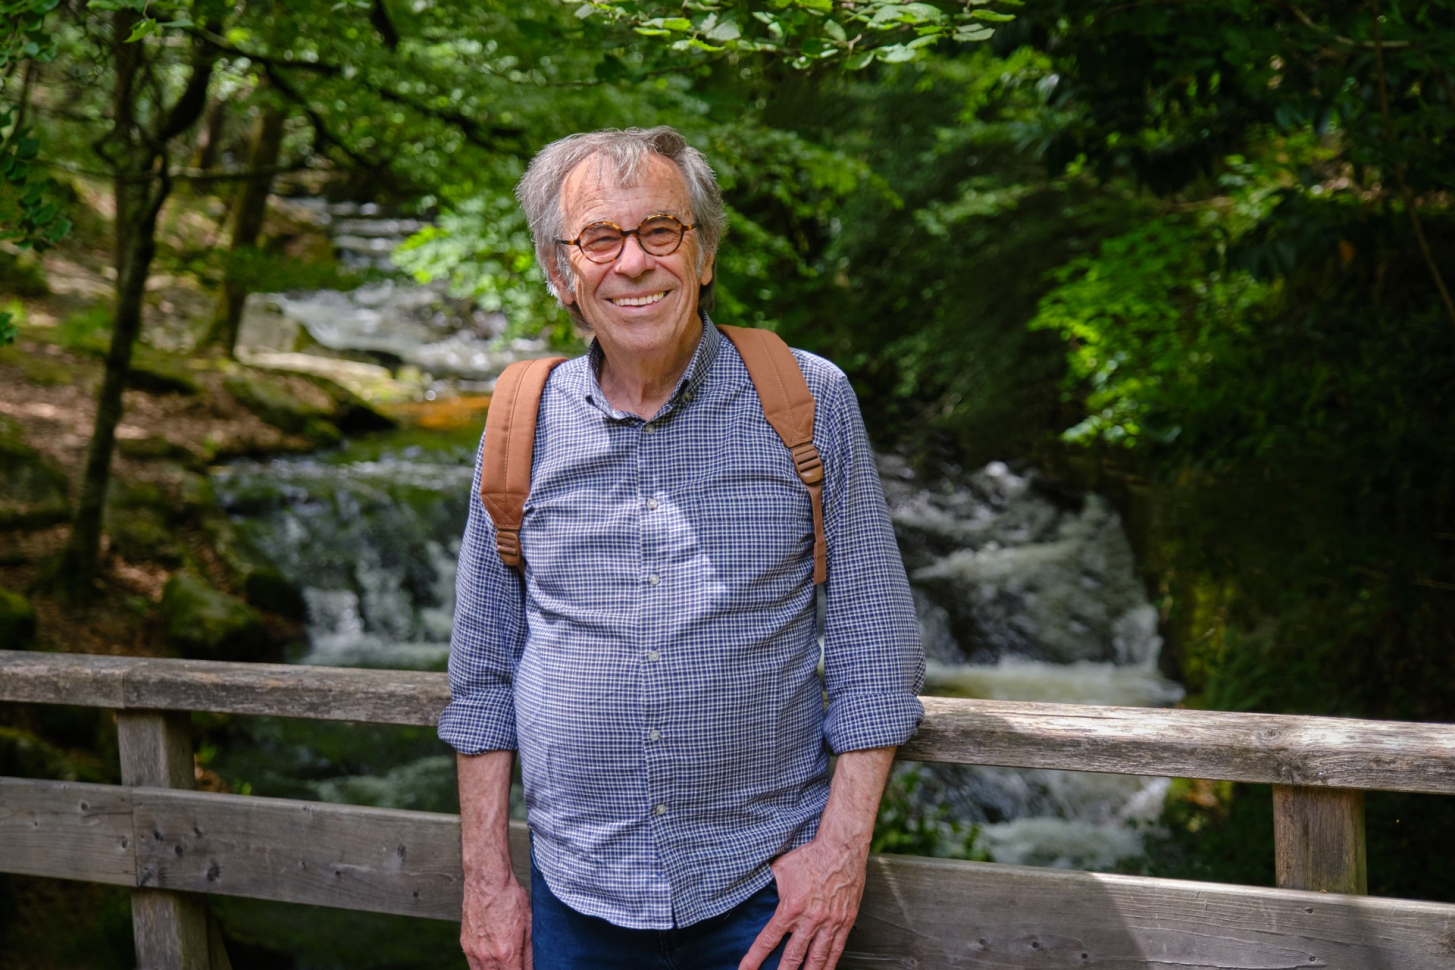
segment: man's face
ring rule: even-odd
[[[688,231],[677,251],[662,257],[644,252],[636,236],[629,236],[615,261],[603,264],[586,259],[576,246],[567,247],[576,277],[574,289],[553,270],[552,279],[564,303],[575,305],[609,352],[615,348],[632,354],[668,353],[694,339],[700,325],[697,315],[699,286],[711,282],[713,269],[710,255],[697,267],[698,243],[695,232]],[[575,238],[586,225],[608,221],[626,230],[635,229],[647,217],[664,213],[673,215],[685,225],[694,222],[685,179],[672,161],[654,154],[637,184],[629,187],[618,186],[614,166],[602,156],[589,157],[569,175],[563,188],[564,238]]]

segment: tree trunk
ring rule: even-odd
[[[280,153],[285,115],[281,108],[270,104],[263,107],[255,129],[248,161],[248,169],[255,173],[242,184],[237,202],[228,262],[215,316],[204,343],[221,347],[230,356],[235,356],[237,339],[244,305],[249,289],[241,264],[256,253],[256,246],[267,211],[267,203]]]
[[[81,484],[81,492],[58,576],[60,590],[71,602],[82,602],[90,598],[97,569],[107,487],[116,429],[123,414],[123,396],[133,348],[142,326],[145,288],[155,251],[155,233],[158,215],[170,187],[170,181],[146,178],[141,172],[117,177],[116,186],[115,259],[118,271],[113,332]]]

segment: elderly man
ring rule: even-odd
[[[741,355],[704,315],[725,216],[718,186],[704,158],[670,128],[580,134],[551,144],[536,156],[518,189],[552,291],[594,338],[589,354],[555,368],[540,398],[529,493],[519,537],[523,573],[502,562],[492,519],[475,500],[460,551],[450,672],[453,700],[440,718],[439,735],[457,749],[465,878],[462,942],[472,970],[571,968],[717,970],[835,966],[859,908],[872,827],[894,752],[919,724],[923,662],[914,610],[855,397],[842,372],[818,356],[793,352],[817,405],[812,435],[823,462],[822,519],[829,551],[821,640],[816,635],[813,509],[792,457],[769,425]],[[518,749],[532,843],[530,899],[512,875],[506,835],[512,760]]]

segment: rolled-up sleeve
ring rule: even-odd
[[[517,746],[513,680],[525,641],[523,589],[519,575],[503,563],[496,549],[494,524],[479,497],[480,456],[477,452],[467,525],[461,542],[456,577],[456,599],[448,667],[451,698],[438,723],[438,736],[464,755],[494,750],[515,750]]]
[[[912,595],[895,539],[877,469],[854,392],[843,374],[834,369],[835,380],[819,396],[816,438],[828,449],[824,500],[825,528],[829,552],[824,650],[824,676],[828,702],[824,730],[826,742],[834,753],[903,744],[913,735],[924,715],[918,695],[924,686],[924,656]]]

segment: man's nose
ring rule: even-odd
[[[615,272],[632,277],[639,276],[650,267],[652,258],[643,248],[638,237],[633,235],[627,237],[624,241],[624,245],[613,266]]]

